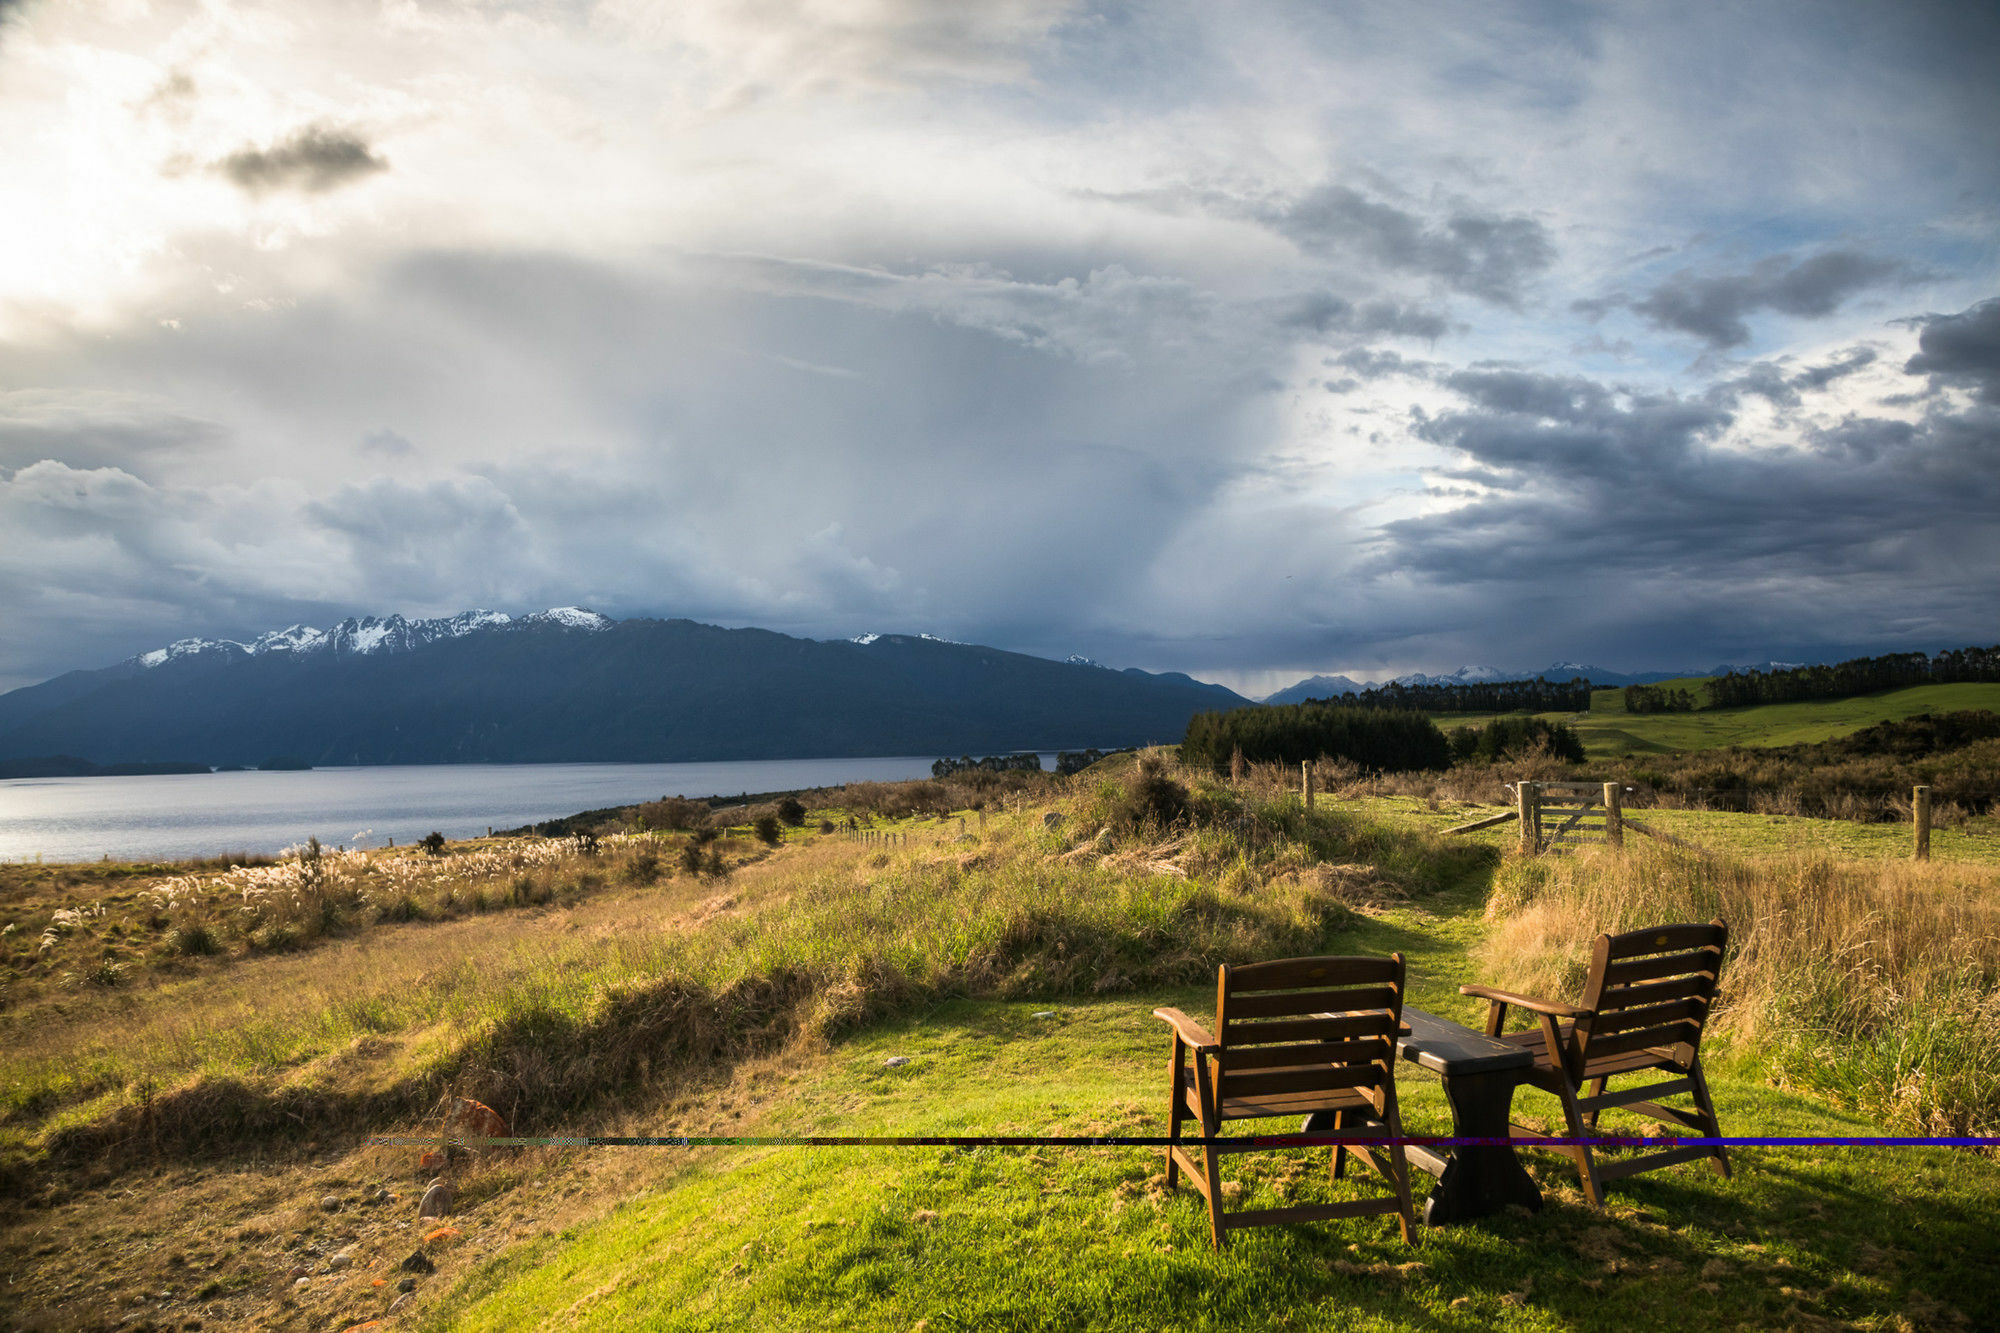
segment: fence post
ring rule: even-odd
[[[1620,783],[1608,782],[1603,785],[1604,824],[1606,845],[1613,847],[1623,847],[1623,827]]]
[[[1518,820],[1520,825],[1520,840],[1519,847],[1522,854],[1533,854],[1539,851],[1539,810],[1535,783],[1523,780],[1516,783]]]
[[[1925,861],[1929,860],[1930,845],[1931,817],[1930,786],[1918,784],[1913,790],[1914,860]]]
[[[1309,761],[1302,761],[1301,769],[1302,775],[1302,796],[1304,808],[1309,811],[1313,809],[1315,798],[1315,783],[1312,765]]]

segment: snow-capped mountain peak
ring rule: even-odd
[[[882,636],[878,633],[870,632],[854,636],[848,641],[861,646],[868,646],[880,640]]]
[[[564,628],[594,632],[610,628],[615,622],[609,618],[588,609],[575,607],[558,607],[523,617],[519,623],[555,624]]]
[[[570,630],[593,632],[609,628],[616,622],[598,613],[577,607],[558,607],[516,619],[504,613],[485,609],[468,610],[454,616],[410,621],[400,615],[352,617],[326,629],[298,624],[264,633],[247,642],[194,638],[183,639],[130,659],[141,667],[152,668],[185,657],[202,654],[257,657],[282,653],[301,658],[326,652],[339,657],[405,652],[440,640],[457,638],[478,630],[516,625],[551,625]]]
[[[1063,660],[1068,664],[1110,670],[1105,665],[1081,654],[1072,654]]]

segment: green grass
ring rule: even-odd
[[[1209,1249],[1204,1205],[1193,1192],[1162,1193],[1158,1151],[1138,1149],[707,1149],[665,1186],[627,1201],[600,1220],[512,1251],[479,1270],[424,1322],[427,1328],[861,1328],[865,1329],[1488,1328],[1942,1327],[2000,1319],[1991,1275],[2000,1166],[1967,1152],[1740,1149],[1733,1181],[1690,1166],[1620,1182],[1605,1214],[1584,1208],[1570,1168],[1550,1155],[1525,1154],[1548,1202],[1543,1212],[1420,1231],[1419,1244],[1405,1248],[1390,1219],[1239,1232],[1221,1255]],[[1208,1013],[1213,990],[1202,986],[1058,1003],[955,1000],[924,1016],[873,1025],[842,1042],[749,1133],[910,1135],[1160,1133],[1164,1127],[1166,1029],[1149,1015],[1157,1003]],[[1407,950],[1418,1005],[1471,1018],[1455,984],[1476,974],[1465,949],[1482,934],[1476,886],[1356,924],[1325,941],[1329,950]],[[1724,1129],[1735,1135],[1867,1134],[1866,1122],[1763,1086],[1753,1062],[1724,1060],[1714,1083]],[[1323,1152],[1282,1152],[1229,1160],[1251,1206],[1364,1193],[1352,1182],[1328,1185]],[[1435,1081],[1407,1072],[1400,1083],[1410,1132],[1448,1132],[1449,1116]],[[1524,1092],[1516,1111],[1551,1116],[1554,1100]]]
[[[1856,698],[1767,705],[1735,709],[1637,715],[1625,712],[1621,690],[1594,690],[1589,714],[1548,713],[1540,715],[1550,722],[1565,722],[1577,732],[1591,759],[1716,749],[1732,746],[1774,747],[1823,741],[1850,734],[1875,723],[1918,715],[1972,709],[2000,710],[2000,682],[1920,686]],[[1482,725],[1497,715],[1433,714],[1433,719],[1443,729],[1466,725]],[[1674,688],[1694,688],[1698,679],[1661,683]]]

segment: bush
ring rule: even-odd
[[[657,852],[649,848],[643,848],[631,856],[626,863],[623,873],[628,881],[639,884],[651,884],[658,878],[661,861]]]
[[[704,865],[704,857],[702,841],[692,840],[682,846],[680,853],[680,867],[686,874],[697,875],[702,873]]]
[[[772,815],[765,815],[758,818],[752,826],[757,838],[768,846],[776,846],[782,839],[782,832],[778,818]]]
[[[660,801],[644,803],[637,808],[637,816],[646,828],[663,830],[680,831],[701,827],[707,821],[710,811],[707,803],[676,797],[663,797]]]
[[[417,843],[429,856],[438,857],[445,855],[446,840],[443,834],[437,831],[433,831]]]
[[[1109,821],[1115,832],[1128,833],[1149,827],[1163,830],[1188,820],[1192,811],[1190,792],[1186,786],[1169,776],[1164,762],[1156,755],[1148,754],[1140,760],[1135,776],[1111,807]]]
[[[791,827],[801,827],[805,821],[806,810],[803,804],[794,797],[786,797],[779,802],[777,808],[777,818],[784,824]]]
[[[167,935],[166,946],[171,952],[184,956],[202,956],[215,954],[219,947],[214,931],[206,922],[190,921],[177,926]]]

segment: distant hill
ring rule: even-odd
[[[570,607],[516,619],[485,611],[436,621],[352,620],[326,631],[297,626],[246,642],[189,639],[100,670],[75,672],[0,696],[0,759],[79,755],[98,765],[171,761],[255,766],[281,754],[315,765],[466,762],[671,761],[969,753],[1178,742],[1193,713],[1247,703],[1232,691],[1184,676],[1061,662],[923,636],[865,635],[850,641],[819,642],[756,629],[729,630],[685,620],[614,620]]]
[[[1345,675],[1314,675],[1264,697],[1260,702],[1268,704],[1296,703],[1311,699],[1332,698],[1345,693],[1359,693],[1388,684],[1409,685],[1449,685],[1543,678],[1554,681],[1583,677],[1600,687],[1618,687],[1692,677],[1722,676],[1731,672],[1770,671],[1797,667],[1797,663],[1770,662],[1754,665],[1719,665],[1706,671],[1682,669],[1625,673],[1585,663],[1559,661],[1541,669],[1508,671],[1488,666],[1466,665],[1451,673],[1435,674],[1413,673],[1383,681],[1356,681]]]

